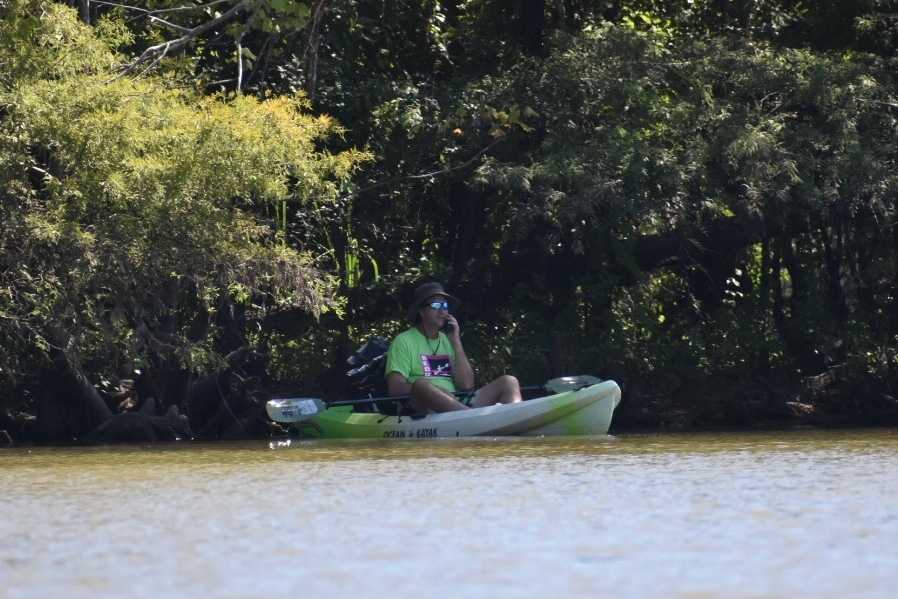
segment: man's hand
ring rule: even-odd
[[[443,330],[451,342],[460,342],[460,328],[457,319],[451,314],[447,314],[446,318],[444,321]],[[445,328],[449,324],[449,329]]]
[[[451,331],[445,331],[455,353],[455,361],[453,367],[453,378],[456,388],[463,391],[471,391],[474,389],[475,381],[472,369],[461,342],[460,335],[461,331],[456,318],[452,314],[447,314],[444,322],[452,325]]]

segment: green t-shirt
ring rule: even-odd
[[[425,378],[434,385],[451,393],[456,391],[453,376],[453,371],[456,355],[446,335],[440,331],[438,339],[429,339],[416,328],[411,328],[397,335],[390,345],[385,370],[387,376],[394,371],[401,374],[410,384],[421,378]]]

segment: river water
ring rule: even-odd
[[[675,435],[628,435],[596,438],[417,441],[253,443],[81,449],[40,448],[0,450],[0,598],[63,598],[419,597],[424,596],[477,597],[756,598],[894,598],[898,592],[898,430]]]

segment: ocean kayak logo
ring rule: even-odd
[[[383,437],[386,438],[434,438],[439,436],[437,428],[419,428],[421,429],[409,430],[389,430],[384,432]]]
[[[433,355],[421,354],[421,359],[423,371],[425,377],[452,377],[452,367],[450,359],[448,355]]]

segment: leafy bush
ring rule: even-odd
[[[191,351],[206,342],[222,296],[259,318],[272,309],[297,307],[317,315],[334,305],[335,278],[316,269],[309,253],[285,243],[286,206],[330,202],[365,155],[353,149],[334,154],[321,148],[324,140],[342,132],[333,118],[310,115],[303,97],[201,96],[160,76],[120,77],[115,69],[122,60],[109,49],[122,39],[104,40],[103,33],[122,34],[114,23],[93,29],[78,22],[73,10],[54,4],[22,1],[0,25],[3,43],[0,136],[0,248],[0,337],[11,340],[0,348],[0,376],[5,390],[33,378],[54,347],[78,356],[106,376],[120,375],[126,367],[163,361],[198,370],[210,364],[193,364],[195,357],[209,353]]]

